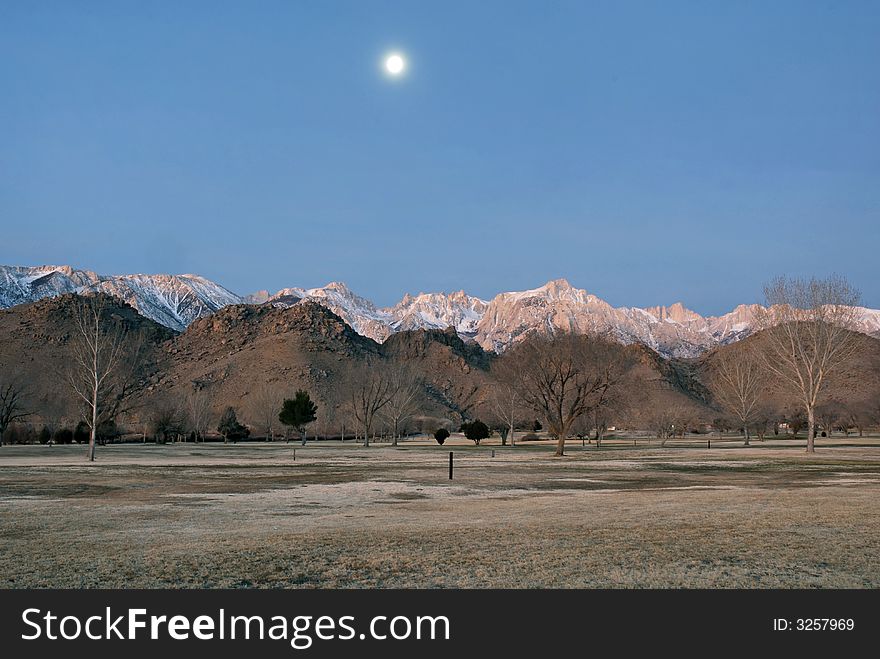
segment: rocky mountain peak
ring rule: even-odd
[[[617,308],[560,277],[532,290],[500,293],[488,301],[461,292],[407,294],[394,306],[382,308],[353,292],[344,282],[334,281],[321,288],[285,288],[272,295],[263,290],[243,298],[199,275],[128,275],[104,276],[66,266],[44,266],[32,267],[0,266],[0,309],[62,294],[100,291],[122,299],[147,318],[181,332],[198,319],[207,317],[230,305],[246,304],[290,308],[309,300],[329,310],[359,334],[381,343],[397,332],[424,329],[445,331],[452,326],[457,334],[480,345],[485,350],[502,351],[533,333],[582,332],[601,332],[628,344],[642,343],[664,356],[695,357],[714,347],[736,341],[756,332],[762,306],[741,304],[731,312],[717,317],[704,317],[679,302],[666,306]],[[880,337],[880,310],[858,309],[859,331]]]
[[[703,317],[687,308],[680,302],[676,302],[668,306],[661,306],[649,307],[644,310],[653,315],[660,321],[671,321],[679,323],[698,322],[704,320]]]

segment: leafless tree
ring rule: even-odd
[[[771,423],[771,415],[765,408],[759,407],[754,416],[750,426],[756,436],[763,442]]]
[[[176,440],[183,431],[183,416],[177,406],[172,403],[167,403],[158,407],[152,414],[150,424],[152,432],[157,443],[165,444]]]
[[[675,429],[676,415],[674,410],[665,406],[654,411],[649,421],[650,427],[656,434],[657,438],[661,440],[661,446],[665,446],[667,440],[671,438]]]
[[[880,421],[880,410],[873,406],[866,400],[860,400],[846,405],[844,409],[844,414],[849,428],[855,428],[858,432],[860,437],[863,437],[865,429],[871,425]]]
[[[377,414],[389,404],[394,393],[393,384],[385,369],[385,365],[378,359],[370,358],[358,363],[352,363],[345,371],[342,378],[343,386],[348,393],[350,408],[361,429],[365,446],[369,446],[370,434]]]
[[[257,422],[257,427],[262,428],[267,441],[274,441],[274,429],[279,422],[279,416],[283,403],[283,397],[275,386],[267,382],[259,386],[252,394],[250,404],[250,413]]]
[[[725,416],[714,418],[712,424],[713,428],[718,431],[719,437],[719,441],[724,440],[724,432],[729,430],[735,427],[733,423]]]
[[[830,437],[833,431],[839,424],[843,416],[843,408],[842,404],[834,400],[830,400],[816,405],[815,416],[816,420],[820,428]]]
[[[413,371],[404,365],[394,365],[387,367],[386,373],[391,385],[392,392],[388,403],[383,411],[383,415],[387,420],[391,428],[393,445],[397,446],[401,431],[404,424],[418,409],[423,389],[420,379],[415,375]]]
[[[341,383],[334,390],[333,397],[336,405],[335,412],[339,420],[341,435],[341,439],[344,443],[348,433],[356,442],[359,439],[361,430],[358,420],[355,414],[351,388],[347,383],[343,377]]]
[[[316,436],[327,438],[340,431],[344,426],[344,421],[337,390],[334,386],[326,392],[321,398],[320,403],[320,408],[322,412],[317,418],[314,424]]]
[[[195,388],[187,394],[185,402],[185,409],[188,423],[190,428],[194,435],[196,441],[204,441],[207,431],[210,426],[212,401],[210,391],[204,387],[199,388]]]
[[[65,376],[76,397],[84,404],[83,418],[90,432],[88,459],[94,462],[96,440],[100,428],[113,422],[119,413],[124,411],[132,389],[132,378],[140,353],[142,337],[136,337],[133,345],[127,326],[109,309],[111,298],[103,293],[76,297],[74,311],[74,332],[69,345],[70,357]]]
[[[807,423],[805,414],[803,410],[799,405],[791,408],[783,415],[784,421],[787,427],[787,430],[791,432],[792,438],[796,439],[801,431],[806,427]]]
[[[617,359],[612,365],[612,370],[608,377],[613,385],[599,391],[590,414],[590,424],[595,432],[596,446],[600,446],[610,425],[615,419],[619,419],[627,413],[631,403],[628,387],[627,367],[628,363]]]
[[[14,379],[4,382],[0,382],[0,446],[2,446],[4,434],[12,423],[20,421],[32,415],[25,405],[25,388]]]
[[[488,402],[492,413],[508,430],[501,432],[502,445],[506,445],[509,437],[511,447],[515,445],[515,425],[521,418],[521,408],[523,404],[518,385],[518,377],[514,355],[509,353],[496,359],[491,368],[492,380],[488,397]]]
[[[689,428],[695,424],[697,416],[693,408],[687,405],[679,403],[673,403],[668,405],[658,406],[651,415],[649,419],[650,427],[661,441],[661,447],[665,447],[668,440],[677,436],[684,437]]]
[[[749,426],[758,413],[763,384],[763,375],[761,365],[751,346],[742,344],[717,351],[710,363],[710,371],[708,380],[709,388],[715,401],[725,412],[738,421],[743,432],[745,445],[749,446]]]
[[[766,349],[762,352],[767,370],[796,397],[806,416],[808,433],[806,450],[811,453],[815,451],[815,409],[826,384],[840,372],[857,347],[857,336],[854,332],[856,309],[860,299],[859,293],[842,277],[832,276],[826,279],[792,279],[781,277],[765,286],[766,307],[761,322],[766,338]]]
[[[565,441],[574,422],[596,405],[602,393],[617,385],[622,369],[618,367],[622,348],[599,336],[564,334],[553,338],[533,337],[512,348],[513,359],[517,362],[517,388],[525,404],[546,420],[551,434],[557,438],[556,456],[564,455]]]

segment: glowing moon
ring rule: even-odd
[[[397,53],[392,53],[385,60],[385,69],[390,75],[395,76],[402,74],[406,66],[406,63],[403,57]]]

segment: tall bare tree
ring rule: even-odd
[[[597,393],[595,402],[590,413],[592,426],[595,432],[596,446],[600,446],[612,421],[621,419],[627,413],[632,402],[627,380],[626,368],[627,362],[612,362],[612,370],[609,374],[610,386],[600,389]]]
[[[282,408],[284,398],[279,392],[277,388],[267,381],[261,385],[253,392],[249,408],[249,412],[257,422],[257,426],[263,429],[267,441],[274,441],[274,429],[279,422],[278,416]]]
[[[524,403],[546,420],[550,431],[557,439],[556,456],[563,456],[566,439],[575,420],[592,409],[602,392],[616,385],[622,371],[618,364],[622,348],[599,336],[565,334],[554,338],[533,337],[514,347],[512,353],[517,363],[517,387]]]
[[[0,382],[0,446],[2,446],[4,434],[11,424],[29,417],[32,413],[26,408],[25,401],[25,391],[23,386],[15,380],[10,380],[6,382]]]
[[[493,414],[507,429],[501,433],[502,445],[506,445],[509,437],[511,447],[515,445],[515,428],[517,421],[521,420],[521,410],[523,403],[519,389],[516,357],[509,352],[499,357],[492,365],[490,373],[492,377],[491,388],[488,395],[488,402]]]
[[[69,345],[70,355],[66,378],[75,395],[84,406],[83,419],[90,431],[88,459],[94,462],[97,437],[100,428],[113,422],[118,414],[124,411],[132,390],[132,378],[140,353],[142,337],[129,337],[129,332],[123,321],[110,310],[112,298],[101,293],[76,297],[73,317],[75,328]]]
[[[387,368],[387,376],[391,384],[392,393],[388,403],[383,412],[391,427],[393,445],[397,446],[399,437],[405,423],[418,409],[423,389],[421,382],[414,372],[405,365],[394,365]]]
[[[808,433],[806,452],[815,452],[816,406],[829,380],[839,374],[857,347],[857,336],[854,332],[856,314],[861,295],[843,277],[833,275],[826,279],[777,278],[764,287],[767,306],[760,321],[766,336],[766,348],[763,352],[766,367],[794,396],[806,415]]]
[[[368,447],[370,440],[370,434],[377,414],[389,404],[394,393],[393,383],[386,371],[385,366],[379,359],[371,358],[359,363],[352,363],[345,371],[343,375],[343,385],[348,393],[350,408],[363,433],[364,445]]]
[[[745,446],[749,446],[749,429],[759,412],[759,407],[763,386],[764,374],[761,364],[752,347],[744,343],[717,351],[710,363],[708,383],[714,400],[725,412],[738,421],[743,433]]]
[[[210,426],[212,401],[210,391],[204,387],[199,388],[195,388],[187,394],[185,402],[185,408],[188,424],[190,429],[194,435],[196,441],[204,441],[207,432]]]

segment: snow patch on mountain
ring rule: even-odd
[[[329,309],[341,318],[358,333],[380,342],[384,341],[392,332],[391,327],[390,316],[382,310],[377,308],[372,302],[356,294],[342,282],[332,282],[324,287],[307,289],[299,288],[285,288],[270,297],[267,303],[277,306],[290,306],[302,299],[309,299]]]
[[[36,301],[43,298],[70,293],[104,292],[122,299],[146,317],[181,332],[196,318],[209,315],[226,305],[241,303],[241,298],[218,284],[197,275],[135,275],[101,276],[89,271],[73,269],[69,266],[48,266],[28,267],[0,266],[0,308]]]
[[[180,332],[196,319],[211,314],[230,304],[269,304],[288,308],[307,298],[333,311],[357,332],[382,343],[393,333],[406,330],[454,328],[458,334],[488,350],[500,352],[533,334],[552,334],[560,332],[604,333],[624,343],[641,343],[668,357],[695,357],[716,346],[738,341],[757,330],[761,305],[740,305],[728,314],[706,318],[677,302],[669,306],[640,307],[615,307],[582,289],[575,288],[565,279],[554,280],[532,290],[500,293],[488,302],[463,292],[408,294],[394,306],[381,308],[337,281],[318,288],[285,288],[270,296],[267,290],[241,297],[212,281],[196,275],[133,275],[103,276],[65,266],[14,267],[0,265],[0,309],[50,296],[99,290],[121,298],[147,317]],[[880,338],[880,310],[857,308],[857,330]]]
[[[0,266],[0,308],[36,301],[43,298],[75,292],[82,287],[99,281],[99,276],[93,272],[73,269],[69,266],[59,266],[47,265],[34,267]]]
[[[463,290],[451,294],[439,293],[421,293],[416,296],[406,295],[396,306],[386,309],[392,319],[392,330],[397,331],[420,329],[445,329],[453,326],[458,334],[467,337],[473,337],[488,305],[486,301],[479,298],[467,295]]]
[[[218,284],[197,275],[145,275],[140,274],[118,276],[106,278],[88,287],[87,290],[101,291],[124,300],[143,315],[159,323],[181,332],[196,319],[212,314],[224,306],[241,303],[241,298]]]

